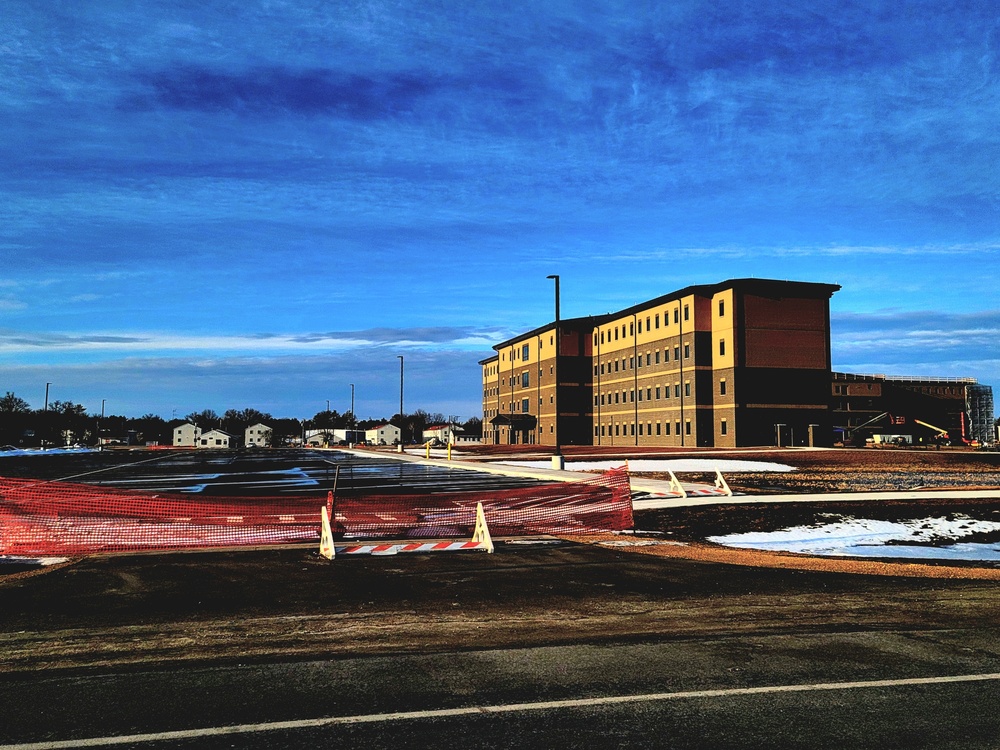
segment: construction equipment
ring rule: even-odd
[[[935,431],[935,438],[949,439],[949,433],[941,428],[938,427],[918,419],[912,420],[917,424],[921,425]]]

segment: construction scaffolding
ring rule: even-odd
[[[994,423],[994,407],[992,390],[991,386],[979,384],[966,386],[966,411],[969,427],[971,440],[978,441],[980,445],[993,445],[996,441],[996,431]]]

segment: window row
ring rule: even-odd
[[[594,365],[594,375],[611,374],[616,372],[649,367],[661,364],[661,353],[659,349],[652,352],[646,352],[637,356],[623,357],[619,359],[608,360]],[[681,347],[676,345],[673,349],[673,360],[678,362],[681,358]],[[670,349],[664,349],[662,353],[662,362],[668,364],[671,360]],[[691,355],[691,346],[688,342],[683,345],[684,359],[689,359]]]
[[[644,332],[644,323],[646,332],[661,328],[661,313],[646,315],[644,319],[640,316],[634,321],[628,323],[616,324],[594,333],[594,345],[608,343]],[[674,325],[679,324],[682,314],[684,321],[690,321],[690,306],[685,304],[681,313],[681,307],[675,307],[672,312]],[[665,309],[662,313],[662,320],[664,327],[668,324],[671,312]],[[720,315],[724,315],[724,305],[720,299]]]
[[[658,386],[635,390],[624,390],[598,394],[594,394],[594,406],[624,403],[631,403],[658,400],[671,398],[671,385]],[[680,398],[681,394],[681,384],[678,382],[673,385],[673,397]],[[692,393],[690,380],[683,384],[685,397],[690,397]]]
[[[613,423],[594,427],[594,437],[671,436],[671,423],[673,427],[673,435],[681,436],[682,424],[681,420],[676,420],[672,423],[670,421],[638,423]],[[723,436],[728,435],[728,423],[726,419],[721,419],[719,426],[719,433]],[[684,434],[689,436],[693,433],[691,420],[685,420],[683,424]]]

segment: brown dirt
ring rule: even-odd
[[[706,543],[666,541],[645,539],[624,539],[618,534],[583,535],[563,537],[576,543],[590,544],[643,555],[749,567],[902,577],[984,580],[1000,580],[1000,569],[962,566],[818,557],[788,553],[730,548]]]

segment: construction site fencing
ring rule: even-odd
[[[318,495],[313,497],[198,497],[117,489],[93,485],[0,478],[0,555],[79,555],[96,553],[261,546],[318,541],[322,506],[328,506],[334,538],[341,540],[456,538],[471,534],[475,525],[477,503],[481,503],[493,536],[506,536],[613,531],[633,528],[632,507],[628,473],[618,468],[579,482],[564,482],[493,491],[411,495],[374,495],[345,498]]]

